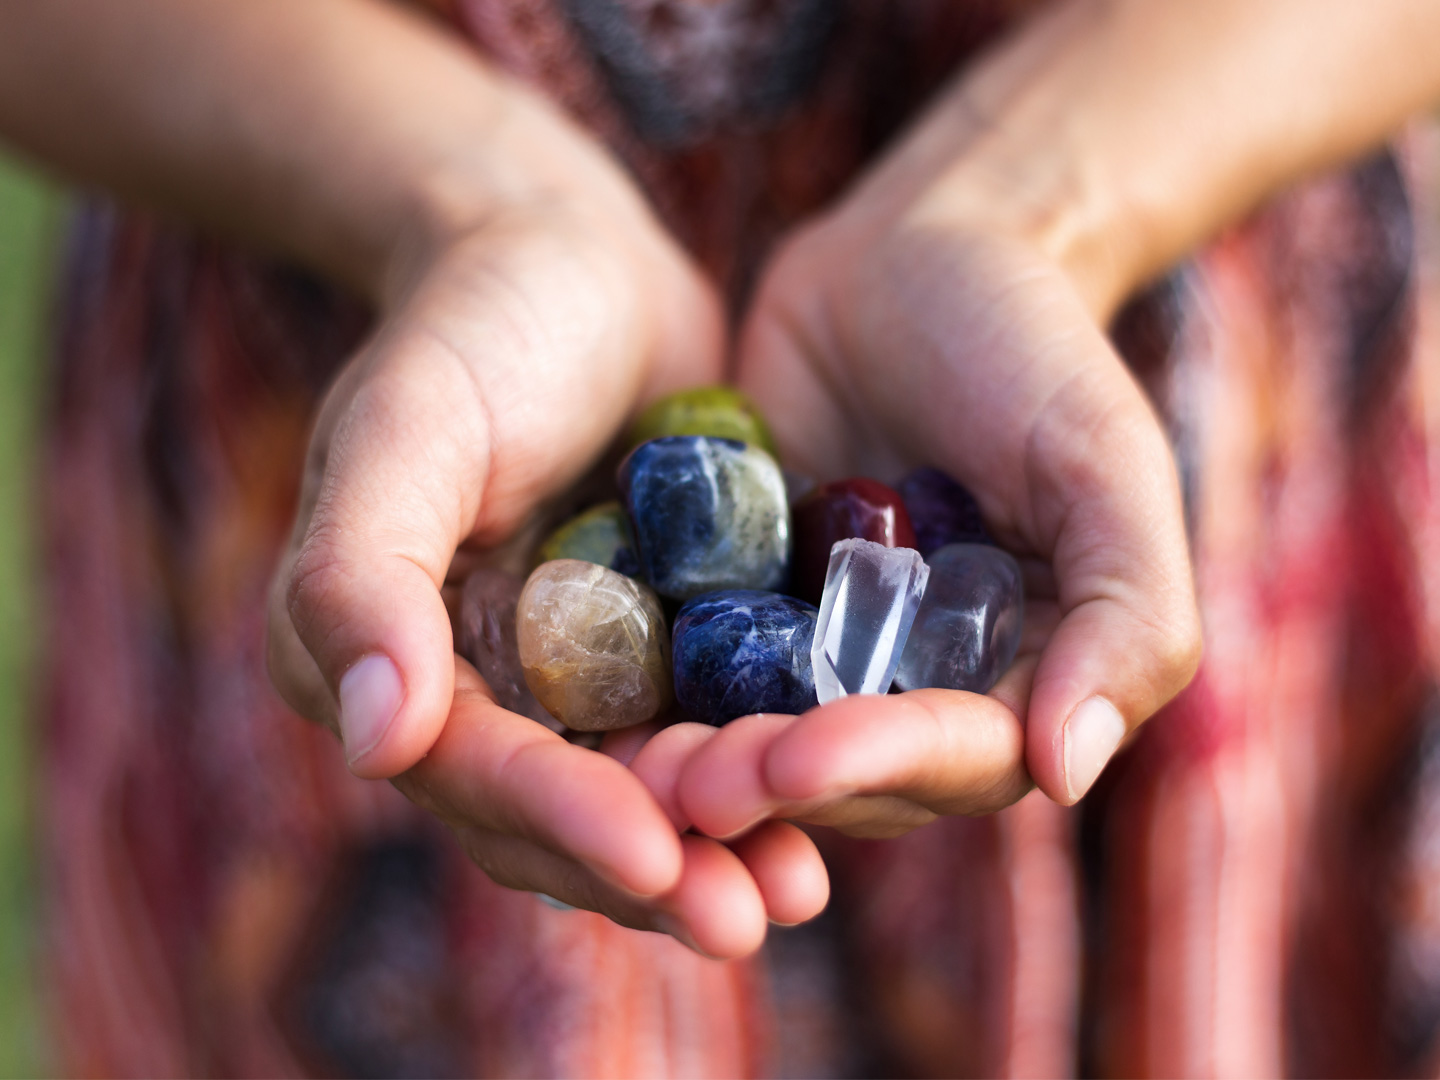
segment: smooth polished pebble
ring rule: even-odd
[[[1020,643],[1023,620],[1023,587],[1020,566],[1009,553],[990,545],[956,544],[938,549],[927,561],[932,573],[896,672],[895,685],[902,690],[936,687],[983,693],[989,690],[1013,662]]]
[[[788,577],[790,548],[790,516],[783,476],[773,458],[762,449],[734,440],[702,436],[678,436],[655,439],[638,446],[620,465],[617,478],[631,523],[643,575],[659,594],[679,600],[727,588],[778,589]]]
[[[529,577],[519,599],[517,613],[518,648],[525,681],[542,706],[569,728],[582,731],[601,731],[630,726],[652,719],[672,703],[669,635],[658,598],[647,586],[598,564],[564,558],[540,565]]]
[[[850,538],[862,538],[890,547],[917,547],[916,537],[902,498],[895,490],[873,479],[858,477],[824,484],[792,506],[793,547],[791,593],[811,603],[818,603],[822,595],[832,547],[838,541]]]
[[[915,548],[892,548],[864,539],[846,539],[833,545],[811,653],[818,699],[821,705],[852,693],[885,694],[889,689],[931,572]]]
[[[908,511],[921,555],[928,557],[930,553],[948,544],[961,543],[993,544],[993,540],[985,527],[978,504],[969,491],[940,469],[924,466],[912,471],[895,486]]]
[[[686,389],[658,400],[648,407],[634,423],[627,434],[626,446],[632,448],[653,439],[681,435],[702,435],[737,440],[757,446],[773,456],[778,456],[769,427],[758,409],[746,395],[732,387],[717,385]]]
[[[675,694],[680,706],[697,719],[717,726],[753,713],[799,714],[817,703],[810,652],[818,613],[814,606],[778,593],[753,590],[728,590],[704,594],[687,602],[677,614],[673,636]]]
[[[543,542],[537,552],[536,563],[568,558],[592,562],[628,576],[638,576],[640,568],[626,513],[620,503],[612,500],[587,509],[564,523]]]
[[[504,708],[537,721],[554,731],[563,731],[564,727],[541,706],[526,684],[519,655],[516,628],[517,606],[524,584],[520,578],[498,569],[480,568],[470,574],[462,589],[457,622],[455,650],[473,665],[488,685],[498,704]]]

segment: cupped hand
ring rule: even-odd
[[[507,157],[482,175],[489,187],[473,214],[459,213],[452,184],[413,244],[398,243],[377,331],[338,376],[320,411],[308,458],[296,528],[273,589],[269,615],[269,661],[274,682],[292,707],[339,733],[352,771],[364,778],[387,778],[450,824],[476,862],[498,881],[606,913],[626,924],[664,929],[712,956],[738,956],[759,946],[769,907],[784,914],[798,909],[789,883],[813,895],[819,858],[788,832],[778,833],[788,869],[774,872],[769,847],[730,849],[703,838],[682,836],[641,779],[611,757],[570,744],[532,721],[499,708],[473,670],[456,658],[442,588],[478,555],[511,542],[595,463],[632,411],[651,397],[690,384],[716,380],[725,336],[717,300],[608,159],[545,107],[514,92],[487,143]]]
[[[875,173],[829,215],[803,229],[779,254],[761,288],[740,345],[738,380],[770,417],[787,466],[826,479],[861,474],[891,480],[921,462],[942,467],[975,493],[991,531],[1027,569],[1027,628],[1022,657],[989,696],[942,690],[840,700],[796,718],[756,717],[737,720],[695,752],[681,777],[682,802],[689,817],[708,834],[727,837],[768,816],[796,817],[868,835],[899,833],[938,814],[986,812],[1005,806],[1035,785],[1065,805],[1081,798],[1125,736],[1186,685],[1197,667],[1200,637],[1178,483],[1170,449],[1148,402],[1105,336],[1103,321],[1129,284],[1103,276],[1113,268],[1071,254],[1074,221],[1039,198],[1024,177],[1013,186],[983,165],[986,134],[955,101],[945,101]]]
[[[679,813],[675,793],[689,740],[646,741],[657,725],[609,733],[599,752],[578,747],[536,723],[501,708],[474,669],[457,656],[454,707],[430,756],[394,780],[401,792],[448,824],[469,856],[498,884],[546,894],[572,906],[601,913],[623,926],[668,933],[708,957],[729,958],[750,954],[762,944],[768,923],[794,924],[816,916],[828,900],[828,879],[815,844],[800,830],[787,822],[767,822],[730,845],[696,835],[682,835],[689,823]]]

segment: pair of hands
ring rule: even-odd
[[[728,342],[719,303],[609,159],[584,136],[423,19],[382,0],[319,0],[283,7],[156,0],[124,5],[0,3],[0,135],[70,174],[305,260],[378,300],[380,330],[337,380],[317,423],[296,530],[272,597],[269,656],[275,682],[298,711],[337,730],[358,775],[388,778],[447,820],[492,876],[679,936],[715,955],[739,955],[759,942],[766,917],[795,922],[824,902],[823,868],[789,817],[876,835],[901,831],[936,814],[996,810],[1034,785],[1062,803],[1080,797],[1120,739],[1181,687],[1194,669],[1199,638],[1174,467],[1154,417],[1099,329],[1123,294],[1275,190],[1367,151],[1439,96],[1440,5],[1419,0],[1068,0],[1044,5],[983,55],[852,194],[780,249],[736,341]],[[859,473],[888,477],[919,461],[944,467],[977,494],[993,532],[1028,563],[1028,640],[1014,669],[987,697],[931,691],[833,704],[800,718],[744,718],[717,732],[683,726],[610,738],[608,754],[582,750],[499,708],[454,654],[443,592],[478,556],[523,539],[545,505],[583,474],[634,410],[663,392],[732,376],[767,411],[789,466],[823,478]],[[760,821],[739,843],[713,841]]]
[[[337,731],[356,775],[387,779],[452,828],[471,857],[498,883],[545,893],[635,927],[666,931],[712,957],[742,956],[760,946],[768,920],[789,925],[817,915],[829,896],[824,864],[794,819],[868,836],[896,835],[943,814],[991,813],[1036,787],[1065,804],[1081,797],[1123,737],[1186,684],[1198,662],[1199,634],[1174,464],[1154,415],[1101,331],[1109,295],[1068,263],[1054,223],[985,213],[984,189],[964,169],[974,134],[944,102],[841,204],[797,232],[776,255],[736,340],[729,342],[718,295],[679,251],[610,160],[546,107],[511,89],[505,123],[523,135],[533,176],[522,197],[498,196],[415,247],[392,278],[377,334],[340,374],[317,420],[294,537],[274,587],[269,623],[271,676],[295,709]],[[842,700],[800,716],[753,716],[718,729],[689,724],[612,733],[596,754],[500,708],[471,667],[454,655],[444,592],[484,553],[517,541],[600,456],[631,414],[658,395],[730,375],[771,420],[786,465],[817,477],[891,476],[921,461],[940,465],[976,493],[993,532],[1027,567],[1027,630],[1021,658],[989,696],[936,690]]]

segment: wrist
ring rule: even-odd
[[[917,211],[1022,237],[1068,272],[1096,316],[1104,320],[1131,292],[1288,183],[1366,152],[1440,91],[1435,66],[1415,59],[1440,27],[1440,7],[1387,1],[1363,9],[1339,0],[1187,0],[1158,5],[1148,0],[1073,0],[1053,7],[995,50],[951,90],[937,112],[952,134],[952,163]]]
[[[366,268],[366,292],[383,313],[397,310],[450,251],[493,219],[506,200],[488,181],[482,170],[464,165],[448,164],[418,172],[406,185],[400,208],[386,236],[377,237],[373,258]]]
[[[1082,147],[1065,150],[1053,145],[1033,148],[1009,145],[976,147],[956,161],[907,213],[905,227],[1004,236],[1024,245],[1065,272],[1091,312],[1102,322],[1149,274],[1151,230],[1143,227],[1114,196],[1117,188],[1108,178],[1104,160],[1088,155]]]

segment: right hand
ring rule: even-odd
[[[663,392],[719,378],[725,341],[719,301],[609,160],[549,109],[512,88],[497,143],[515,152],[496,167],[507,179],[485,192],[474,215],[456,214],[453,188],[390,277],[390,298],[370,342],[341,370],[318,415],[292,539],[275,581],[269,612],[269,665],[275,684],[292,707],[340,735],[352,772],[364,778],[393,778],[403,793],[450,824],[473,859],[496,881],[604,913],[626,925],[667,930],[706,954],[736,957],[759,947],[768,917],[788,923],[810,917],[824,904],[824,872],[810,842],[789,824],[733,851],[712,840],[682,836],[649,787],[613,757],[572,745],[534,722],[499,708],[473,669],[455,657],[442,587],[462,563],[515,537],[593,465],[634,410]],[[675,770],[662,767],[646,774],[658,791]],[[458,222],[432,240],[434,220]]]
[[[1113,253],[1137,248],[1131,222],[1070,177],[1110,177],[1099,164],[1121,160],[1061,93],[1045,103],[1044,123],[983,122],[985,93],[963,75],[841,201],[798,230],[778,251],[760,285],[739,346],[738,382],[772,419],[787,465],[823,480],[851,475],[896,476],[921,462],[938,465],[972,490],[994,535],[1027,563],[1025,637],[1017,663],[987,695],[931,687],[902,694],[849,696],[795,717],[753,716],[737,720],[704,743],[684,769],[682,804],[702,833],[727,839],[764,820],[790,818],[866,836],[894,836],[944,815],[994,813],[1037,787],[1064,806],[1080,800],[1125,738],[1185,687],[1197,669],[1202,641],[1177,472],[1169,444],[1147,399],[1107,339],[1103,329],[1118,300],[1142,283],[1145,260],[1117,261]],[[1089,12],[1062,6],[1027,30],[1038,53],[1074,40]],[[978,77],[1014,61],[1001,50]],[[1074,129],[1073,145],[1055,144],[1051,132]],[[1038,99],[1016,90],[1015,98],[1028,110]],[[1025,67],[1050,70],[1032,54]]]

